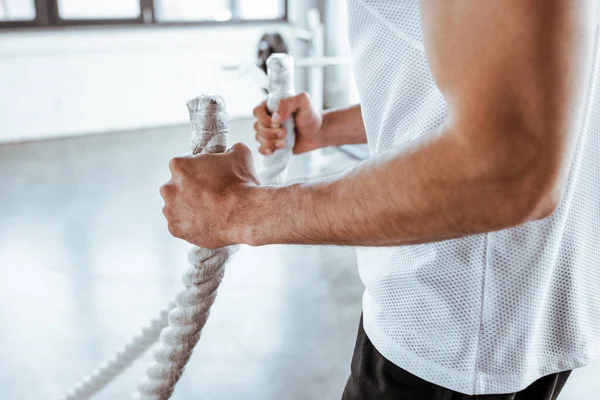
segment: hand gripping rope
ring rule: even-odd
[[[175,297],[175,302],[170,304],[120,351],[66,393],[60,400],[78,400],[89,399],[119,375],[146,351],[155,341],[160,341],[153,354],[153,363],[146,369],[146,375],[140,382],[134,398],[146,400],[164,400],[169,399],[200,337],[224,273],[224,266],[236,246],[230,246],[218,249],[208,249],[193,247],[187,256],[191,265],[181,278],[185,288]],[[203,95],[187,102],[192,128],[192,153],[218,153],[226,150],[227,124],[228,120],[223,99],[218,96]],[[271,113],[276,110],[281,99],[294,95],[294,83],[293,58],[286,54],[273,54],[267,61],[269,88],[267,107]],[[284,147],[265,159],[265,168],[261,176],[262,183],[269,184],[284,182],[295,139],[293,117],[282,123],[287,132]]]

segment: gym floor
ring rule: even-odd
[[[179,126],[0,146],[0,397],[5,400],[54,399],[114,352],[164,306],[180,288],[180,274],[187,266],[187,243],[171,238],[166,228],[158,187],[169,178],[167,163],[172,156],[188,151],[189,127]],[[338,400],[347,377],[359,317],[362,287],[357,274],[354,252],[351,248],[299,246],[268,246],[260,248],[242,247],[230,263],[204,333],[172,399],[259,400]],[[340,151],[328,150],[326,155],[295,156],[290,174],[292,179],[334,173],[358,162]],[[574,372],[560,400],[600,400],[600,361]],[[132,393],[149,360],[147,355],[103,391],[96,399],[121,399]],[[230,143],[242,140],[254,148],[251,120],[232,121]]]

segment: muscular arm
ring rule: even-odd
[[[324,243],[379,246],[429,242],[506,228],[544,217],[552,213],[561,198],[580,124],[591,62],[593,31],[593,2],[553,0],[509,0],[497,2],[422,0],[422,17],[426,49],[433,75],[448,104],[449,116],[438,130],[430,132],[408,149],[389,152],[339,177],[280,188],[251,188],[242,214],[235,219],[241,222],[232,232],[234,241],[259,245],[271,243]],[[331,125],[343,128],[332,115]]]

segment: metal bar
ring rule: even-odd
[[[307,17],[307,23],[312,34],[313,39],[309,50],[311,55],[319,58],[324,57],[324,31],[320,17],[320,12],[315,8],[308,10]],[[323,108],[324,100],[324,69],[317,66],[311,66],[309,73],[309,77],[308,90],[312,97],[312,102],[316,109],[320,110]]]
[[[334,66],[351,64],[352,60],[350,57],[340,56],[325,56],[321,57],[309,57],[305,58],[297,59],[295,65],[297,67],[319,67]]]
[[[352,63],[352,59],[350,57],[338,56],[325,56],[321,57],[313,57],[299,58],[295,59],[294,65],[296,68],[313,67],[320,67],[333,66],[348,65]],[[227,71],[231,71],[246,67],[251,64],[255,63],[251,61],[246,62],[246,63],[223,65],[222,69]]]

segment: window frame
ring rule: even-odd
[[[48,7],[46,0],[35,0],[33,1],[35,12],[35,18],[31,20],[6,21],[0,20],[0,29],[6,28],[10,29],[31,28],[35,28],[39,27],[48,26],[49,22],[48,17]]]
[[[113,25],[138,25],[144,23],[143,17],[144,13],[142,6],[144,2],[143,0],[139,0],[140,8],[140,14],[137,18],[99,19],[64,19],[60,16],[58,2],[60,0],[46,0],[49,6],[48,10],[51,14],[49,16],[52,23],[48,26],[53,27],[82,26]]]
[[[36,18],[32,20],[20,21],[0,21],[0,32],[4,30],[39,29],[51,29],[75,27],[94,27],[105,26],[136,27],[145,26],[149,27],[190,26],[210,26],[244,24],[288,22],[289,18],[289,0],[279,0],[283,8],[283,14],[280,18],[266,19],[244,19],[237,17],[237,0],[229,0],[229,7],[232,12],[232,19],[223,21],[209,20],[187,21],[157,21],[155,15],[154,0],[139,0],[140,6],[140,16],[135,18],[109,19],[64,19],[59,16],[58,0],[33,0],[36,13]]]

